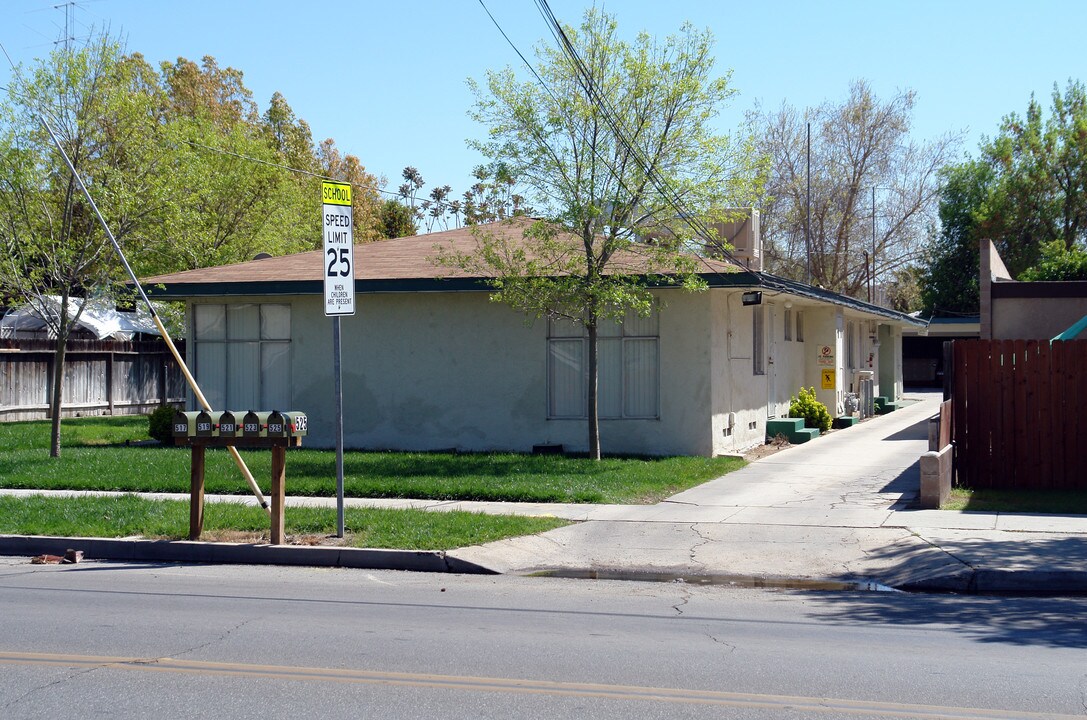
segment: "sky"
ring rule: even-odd
[[[70,10],[69,35],[85,39],[93,26],[122,37],[129,52],[140,52],[152,63],[214,56],[220,65],[240,69],[262,113],[274,91],[283,94],[297,115],[309,122],[316,143],[331,136],[341,151],[357,155],[369,171],[388,180],[385,190],[395,192],[404,166],[415,166],[425,179],[424,194],[435,185],[451,185],[457,197],[472,184],[471,170],[485,160],[466,146],[467,139],[484,137],[485,129],[466,116],[474,101],[465,80],[484,80],[488,71],[522,64],[478,0],[357,1],[313,4],[296,0],[78,0]],[[677,31],[685,20],[715,33],[718,72],[732,71],[731,83],[739,93],[717,120],[720,132],[736,132],[748,112],[759,106],[773,110],[786,103],[800,109],[845,100],[852,80],[865,79],[884,100],[904,88],[917,92],[911,135],[922,141],[950,132],[964,132],[963,154],[975,154],[982,137],[995,135],[1002,117],[1011,112],[1023,113],[1033,92],[1047,108],[1054,82],[1064,88],[1069,78],[1087,80],[1087,57],[1080,37],[1087,26],[1087,1],[1036,0],[1031,4],[1001,0],[843,0],[728,3],[724,0],[598,0],[598,5],[617,17],[621,33],[630,37],[643,30],[660,37]],[[48,54],[65,32],[64,0],[0,0],[0,41],[17,64]],[[526,57],[550,35],[534,0],[483,0],[503,30]],[[577,25],[592,0],[549,0],[553,12],[563,23]],[[5,62],[0,69],[0,86],[10,83],[12,72]]]

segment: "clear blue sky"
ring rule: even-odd
[[[295,0],[234,1],[80,0],[75,9],[74,35],[86,37],[89,26],[107,27],[155,64],[181,56],[197,61],[206,54],[241,70],[263,112],[273,91],[282,92],[298,116],[310,123],[316,141],[333,136],[341,150],[357,155],[369,171],[388,178],[387,190],[396,190],[404,165],[418,167],[429,187],[449,183],[458,196],[470,183],[470,171],[483,160],[465,147],[465,139],[482,135],[482,129],[465,116],[472,102],[464,80],[484,77],[486,70],[521,63],[476,0],[437,0],[306,3]],[[602,6],[619,18],[621,32],[632,35],[641,30],[665,36],[686,20],[714,31],[719,70],[733,69],[732,83],[741,93],[720,120],[723,131],[735,128],[756,102],[774,108],[785,102],[800,108],[845,98],[851,79],[866,78],[882,98],[904,87],[918,92],[913,135],[924,140],[955,129],[968,132],[962,151],[974,153],[982,136],[994,134],[1004,114],[1024,111],[1032,91],[1047,104],[1052,85],[1073,78],[1087,80],[1087,55],[1081,46],[1087,25],[1087,3],[1079,0],[1021,2],[950,0],[730,3],[721,0],[611,1]],[[48,53],[65,28],[61,0],[4,0],[0,9],[0,41],[18,63]],[[488,7],[517,46],[530,59],[532,47],[549,35],[533,0],[486,0]],[[559,20],[576,25],[591,1],[550,0]],[[0,67],[0,84],[9,84],[10,68]]]

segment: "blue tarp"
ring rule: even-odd
[[[1060,334],[1054,337],[1051,341],[1066,340],[1071,340],[1075,339],[1087,330],[1087,316],[1085,316]]]

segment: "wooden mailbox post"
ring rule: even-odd
[[[229,411],[217,412],[179,412],[174,415],[173,436],[177,445],[188,445],[191,449],[190,516],[189,540],[199,540],[203,530],[205,454],[206,447],[221,447],[270,448],[272,453],[271,473],[272,477],[270,507],[271,516],[270,543],[276,545],[284,542],[284,517],[286,448],[301,446],[301,438],[307,434],[308,420],[304,412],[255,412],[237,413]]]

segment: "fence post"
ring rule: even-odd
[[[108,407],[108,414],[111,416],[115,415],[114,380],[114,364],[115,358],[114,354],[111,350],[106,356],[105,390]]]

